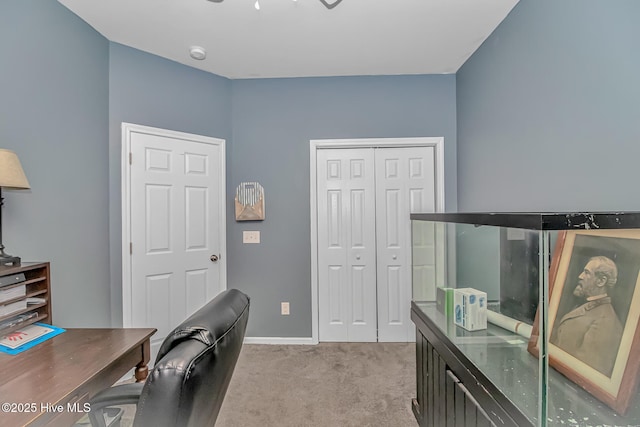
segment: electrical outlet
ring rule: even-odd
[[[290,307],[289,302],[281,302],[281,315],[289,315],[290,313]]]
[[[243,243],[260,243],[260,231],[243,231]]]

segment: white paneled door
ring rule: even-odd
[[[414,327],[410,320],[411,282],[411,225],[409,217],[411,212],[436,212],[436,193],[434,148],[422,146],[395,148],[341,148],[319,149],[317,153],[318,281],[319,341],[407,342],[415,339]]]
[[[415,340],[415,329],[410,319],[411,283],[411,232],[410,213],[435,212],[435,192],[434,151],[432,147],[409,147],[375,149],[376,177],[376,229],[377,267],[377,286],[378,340],[382,342],[406,342]]]
[[[224,220],[222,211],[224,196],[224,146],[221,140],[178,133],[158,134],[147,131],[129,133],[130,164],[129,168],[130,220],[130,295],[124,295],[125,307],[129,305],[130,313],[124,313],[125,327],[157,327],[158,331],[152,338],[152,350],[156,350],[168,333],[183,320],[226,288],[224,265],[220,260],[224,247]]]
[[[375,177],[374,152],[370,149],[349,149],[345,150],[319,150],[317,157],[318,193],[319,232],[318,236],[319,258],[318,280],[320,284],[318,299],[320,307],[319,316],[322,341],[372,342],[377,340],[376,277],[375,227]]]

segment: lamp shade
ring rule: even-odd
[[[0,149],[0,187],[4,188],[23,189],[29,189],[30,187],[29,183],[25,175],[17,155],[12,150],[4,149]]]

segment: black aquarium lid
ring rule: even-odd
[[[435,221],[479,225],[484,225],[541,230],[595,229],[617,229],[640,228],[640,212],[597,212],[593,213],[583,212],[549,213],[532,213],[502,212],[486,213],[414,213],[410,215],[411,220]]]

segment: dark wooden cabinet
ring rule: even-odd
[[[6,310],[10,309],[11,313],[0,315],[0,326],[5,325],[0,331],[0,336],[7,335],[15,330],[36,322],[52,323],[50,281],[50,267],[48,262],[42,263],[26,263],[16,266],[0,266],[0,279],[4,279],[1,283],[10,283],[0,286],[0,292],[10,293],[12,289],[24,286],[25,290],[24,294],[3,300],[0,304],[0,308]],[[28,298],[35,298],[42,301],[34,303],[26,303]],[[13,321],[20,318],[27,319],[18,323]],[[15,326],[5,326],[14,322]],[[16,306],[20,308],[14,310]]]
[[[635,392],[640,383],[640,355],[638,315],[631,316],[640,293],[636,278],[640,236],[640,212],[592,212],[526,213],[482,212],[478,213],[412,213],[412,319],[417,328],[418,387],[413,409],[420,426],[475,426],[485,424],[500,426],[640,426],[640,393]],[[575,305],[586,304],[581,298],[573,299],[572,292],[580,280],[580,271],[591,256],[609,256],[620,272],[616,286],[611,292],[611,305],[624,325],[624,335],[618,347],[591,345],[589,353],[616,356],[615,373],[602,373],[587,356],[554,344],[549,338],[563,318]],[[458,324],[465,316],[464,304],[447,306],[447,289],[462,289],[468,287],[486,293],[487,325],[470,331]],[[621,272],[630,268],[627,278]]]
[[[425,314],[413,304],[411,317],[417,327],[416,348],[416,374],[417,394],[412,403],[412,408],[419,425],[427,427],[472,427],[501,426],[524,427],[533,425],[505,395],[499,390],[484,376]]]

